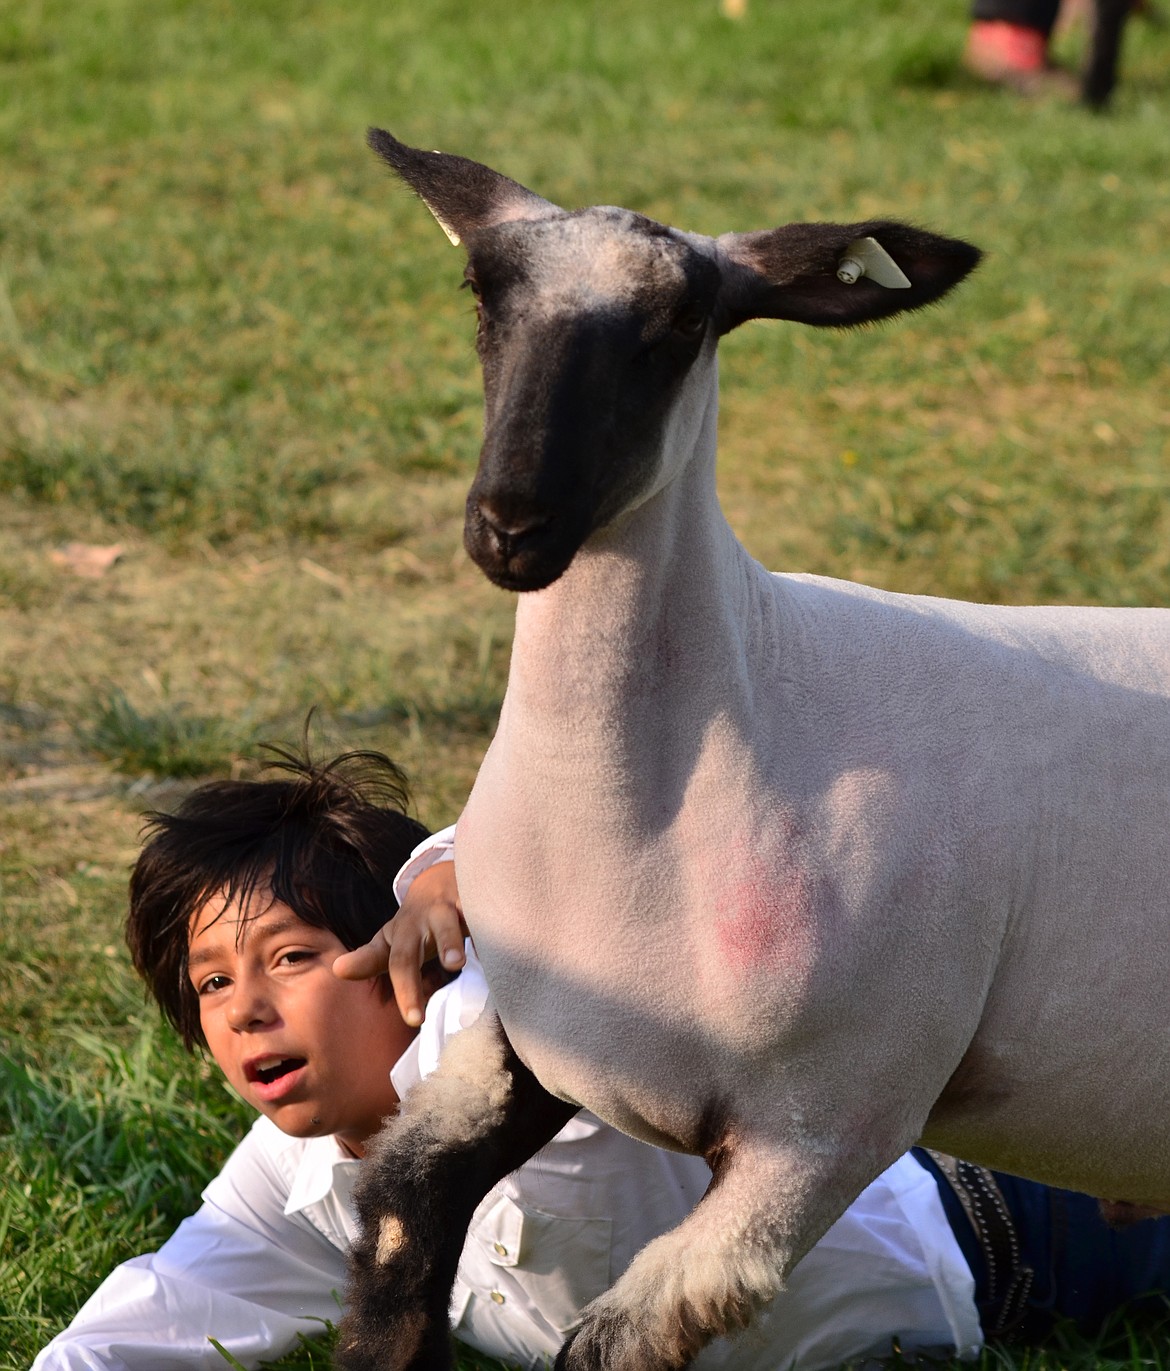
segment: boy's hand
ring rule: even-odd
[[[424,963],[437,954],[446,970],[461,969],[465,961],[463,942],[467,934],[456,884],[454,862],[438,862],[414,878],[399,912],[366,945],[338,957],[333,964],[333,973],[344,979],[368,979],[388,971],[400,1013],[406,1023],[414,1028],[422,1024],[426,1001],[434,986],[424,986],[421,970]]]

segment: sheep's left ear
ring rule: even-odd
[[[840,327],[860,324],[921,307],[938,299],[970,273],[982,257],[980,250],[961,240],[941,236],[894,221],[868,221],[857,225],[793,224],[766,231],[724,235],[717,240],[725,272],[720,302],[725,332],[752,318],[778,318],[819,326]]]

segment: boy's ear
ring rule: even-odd
[[[515,219],[536,219],[562,215],[564,211],[519,184],[481,164],[459,156],[416,149],[402,143],[384,130],[372,128],[367,133],[367,143],[422,199],[453,244],[458,245],[476,231]]]
[[[725,234],[716,241],[723,257],[724,279],[720,301],[727,331],[751,318],[777,318],[818,326],[841,327],[865,323],[921,307],[940,298],[974,269],[983,254],[973,245],[894,221],[879,220],[849,225],[825,224],[792,224],[766,231]]]

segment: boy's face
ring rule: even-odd
[[[307,924],[262,888],[254,894],[242,921],[238,902],[226,905],[222,896],[214,897],[193,914],[189,926],[189,974],[198,997],[201,1026],[214,1059],[238,1094],[286,1133],[298,1137],[333,1135],[358,1156],[363,1155],[365,1144],[398,1102],[388,1074],[417,1032],[404,1023],[383,978],[376,981],[343,981],[332,974],[332,961],[346,949],[335,933]]]

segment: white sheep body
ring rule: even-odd
[[[609,207],[568,214],[486,168],[374,134],[371,141],[468,250],[485,381],[485,440],[464,526],[467,549],[495,583],[522,592],[502,718],[456,833],[457,880],[496,1011],[460,1051],[461,1079],[486,1099],[503,1072],[514,1093],[467,1153],[425,1103],[389,1131],[363,1184],[365,1223],[415,1235],[391,1263],[359,1243],[344,1365],[422,1371],[448,1365],[436,1326],[444,1308],[441,1272],[454,1274],[453,1208],[437,1198],[482,1165],[481,1184],[551,1134],[569,1101],[646,1140],[706,1155],[716,1179],[688,1220],[647,1246],[562,1350],[557,1371],[675,1371],[773,1295],[790,1269],[870,1180],[919,1139],[972,1160],[1116,1199],[1170,1208],[1170,1045],[1164,1006],[1170,963],[1170,610],[991,607],[896,594],[812,576],[769,576],[739,544],[720,511],[715,486],[718,336],[753,316],[841,326],[936,300],[974,266],[977,250],[900,224],[802,225],[706,240]],[[839,266],[877,260],[874,280]]]
[[[500,724],[460,824],[456,868],[498,1010],[515,1048],[546,1086],[648,1140],[694,1148],[706,1109],[719,1097],[753,1100],[761,1128],[777,1106],[791,1111],[790,1084],[803,1070],[814,1097],[832,1101],[843,1132],[852,1100],[899,1095],[874,1171],[920,1137],[948,1151],[1087,1191],[1170,1206],[1165,1137],[1134,1099],[1158,1100],[1170,1070],[1163,992],[1170,979],[1167,835],[1170,831],[1170,610],[994,607],[895,594],[813,576],[768,576],[733,539],[714,500],[713,453],[581,553],[556,584],[520,598],[512,669]],[[1125,1041],[1127,1070],[1102,1069]],[[666,529],[674,552],[647,550]]]

